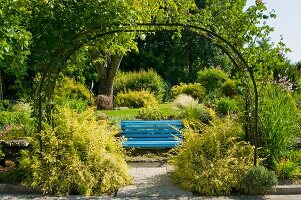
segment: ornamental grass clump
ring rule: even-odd
[[[88,110],[79,114],[67,108],[62,108],[54,114],[52,126],[45,124],[45,128],[41,134],[41,140],[42,144],[40,153],[40,147],[38,143],[33,141],[33,151],[24,151],[20,160],[20,166],[27,175],[23,183],[28,186],[41,187],[44,192],[57,195],[79,194],[84,195],[97,195],[116,192],[119,187],[129,184],[131,180],[128,173],[128,169],[121,146],[114,136],[117,132],[111,128],[106,121],[97,121],[93,112]]]
[[[253,147],[240,139],[243,133],[241,125],[234,120],[227,117],[223,119],[215,119],[211,125],[204,126],[201,135],[196,130],[188,129],[183,130],[185,139],[182,145],[175,149],[175,155],[173,156],[171,161],[175,169],[172,175],[172,178],[175,183],[184,189],[204,195],[225,195],[230,193],[234,189],[241,190],[241,186],[244,176],[252,165],[253,161]]]
[[[184,108],[188,106],[194,106],[198,105],[198,101],[196,100],[192,97],[188,95],[184,94],[180,94],[180,96],[179,94],[173,102],[173,106],[177,109],[181,109]]]
[[[283,88],[273,84],[267,84],[261,91],[261,97],[259,103],[259,128],[260,132],[259,145],[264,147],[264,157],[266,157],[266,163],[271,166],[277,161],[290,150],[293,146],[297,135],[300,134],[300,128],[299,128],[301,120],[300,113],[297,108],[296,103],[290,91],[283,90]]]
[[[202,104],[199,104],[197,100],[196,100],[190,96],[185,94],[181,94],[174,100],[173,105],[176,110],[178,110],[179,114],[178,114],[180,118],[184,119],[184,124],[189,126],[192,128],[196,129],[200,129],[203,123],[204,124],[209,124],[210,121],[215,117],[215,113],[212,109],[208,108]]]
[[[171,88],[171,95],[170,93],[171,98],[174,98],[181,94],[185,94],[188,95],[201,102],[205,97],[206,95],[206,91],[204,87],[199,83],[190,83],[188,84],[184,83],[180,83],[180,85],[176,85]]]

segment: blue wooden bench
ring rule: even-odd
[[[126,148],[171,148],[176,146],[180,144],[182,140],[182,136],[181,131],[183,127],[181,120],[158,120],[160,121],[152,120],[148,121],[136,120],[132,120],[130,121],[121,121],[121,137],[125,137],[126,141],[122,142],[122,146]]]

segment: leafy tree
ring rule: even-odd
[[[124,59],[122,63],[121,68],[128,71],[141,68],[146,69],[152,67],[168,82],[172,85],[180,84],[180,82],[194,82],[197,78],[197,72],[204,68],[218,65],[227,70],[227,66],[232,64],[229,61],[219,48],[197,34],[190,32],[183,32],[181,37],[175,37],[173,32],[160,31],[153,35],[147,35],[146,40],[144,41],[137,39],[139,52],[132,52],[127,56]]]
[[[267,24],[267,19],[276,18],[275,12],[268,12],[265,4],[259,2],[255,5],[245,9],[246,0],[230,1],[232,0],[207,0],[209,1],[200,0],[195,2],[198,8],[192,11],[193,14],[189,24],[200,26],[215,32],[227,40],[242,53],[252,67],[256,74],[258,79],[265,77],[272,77],[274,67],[284,64],[284,54],[279,54],[280,50],[284,53],[288,50],[282,41],[277,44],[270,42],[269,35],[274,29]],[[197,34],[189,32],[182,33],[181,37],[175,37],[174,33],[166,32],[158,32],[154,35],[148,34],[145,41],[138,40],[139,55],[135,52],[129,55],[122,64],[122,69],[129,70],[140,68],[153,68],[165,79],[173,85],[179,82],[191,82],[195,80],[199,70],[206,67],[219,66],[228,72],[232,75],[236,74],[237,70],[221,51],[218,47],[212,44]]]
[[[16,1],[6,0],[1,0],[0,3],[0,100],[3,99],[3,89],[8,87],[3,85],[2,83],[12,81],[10,82],[14,83],[14,81],[9,79],[13,79],[15,80],[26,73],[26,60],[28,55],[30,54],[29,47],[31,39],[31,33],[27,30],[27,26],[30,19],[30,11],[28,11],[28,0],[20,0]]]
[[[90,56],[92,63],[96,68],[99,75],[100,87],[99,93],[106,96],[112,101],[112,86],[115,75],[124,54],[131,49],[135,48],[135,44],[132,40],[136,34],[121,32],[104,36],[101,34],[107,31],[115,31],[114,28],[122,29],[122,24],[133,24],[133,32],[135,29],[135,24],[144,21],[150,22],[154,17],[158,20],[166,22],[177,18],[179,22],[183,22],[188,18],[187,11],[195,4],[183,0],[179,1],[167,0],[169,1],[155,1],[151,0],[145,1],[123,1],[119,0],[107,1],[99,1],[95,0],[89,1],[54,0],[50,1],[35,1],[30,2],[33,8],[33,18],[30,29],[33,35],[33,43],[32,48],[35,49],[31,57],[36,67],[45,73],[42,75],[41,84],[46,77],[48,85],[46,89],[49,94],[54,85],[56,76],[51,76],[62,71],[66,61],[80,49],[85,49],[86,55]]]

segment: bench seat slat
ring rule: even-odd
[[[127,138],[173,138],[182,137],[182,134],[162,134],[159,133],[155,134],[123,134],[121,135]]]
[[[127,141],[123,142],[123,147],[128,148],[134,147],[139,148],[171,148],[176,146],[180,144],[180,141]]]
[[[182,124],[182,121],[180,120],[146,120],[148,121],[140,120],[124,120],[120,123],[132,124],[137,123],[146,124],[144,123],[148,124],[146,123],[157,124],[163,123],[166,124]]]
[[[160,123],[148,123],[150,122],[144,123],[137,122],[135,123],[123,123],[121,124],[122,128],[124,126],[149,126],[147,125],[154,126],[182,126],[182,124],[180,123],[162,123],[164,122]]]
[[[182,125],[164,125],[166,124],[158,125],[147,124],[145,125],[127,125],[120,127],[123,129],[177,129],[182,128]]]
[[[136,133],[145,134],[161,134],[159,133],[164,134],[176,134],[180,132],[177,130],[124,130],[120,133],[125,134],[129,134],[133,133],[132,134]]]
[[[182,141],[182,138],[180,137],[172,137],[166,138],[168,137],[163,138],[159,138],[145,137],[141,138],[135,137],[137,138],[127,138],[126,142],[127,141]]]

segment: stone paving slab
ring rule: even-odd
[[[161,197],[164,199],[169,198],[178,198],[182,197],[184,198],[193,197],[192,193],[179,188],[172,184],[170,177],[170,173],[172,169],[169,165],[160,163],[130,163],[131,170],[130,172],[133,177],[134,182],[133,185],[127,186],[118,190],[117,197],[123,198],[127,198],[127,197],[131,198],[156,197],[157,199]]]
[[[117,200],[121,200],[121,198],[117,198],[110,196],[92,197],[87,197],[74,195],[72,196],[62,197],[58,197],[39,195],[14,195],[10,194],[4,195],[6,194],[0,194],[0,200],[105,200],[110,199]]]
[[[208,197],[125,197],[121,198],[108,196],[96,197],[71,196],[67,197],[53,197],[37,195],[10,195],[0,194],[0,200],[111,200],[109,199],[116,200],[168,200],[166,199],[175,200],[301,200],[301,195],[276,195],[256,196],[230,196]]]

